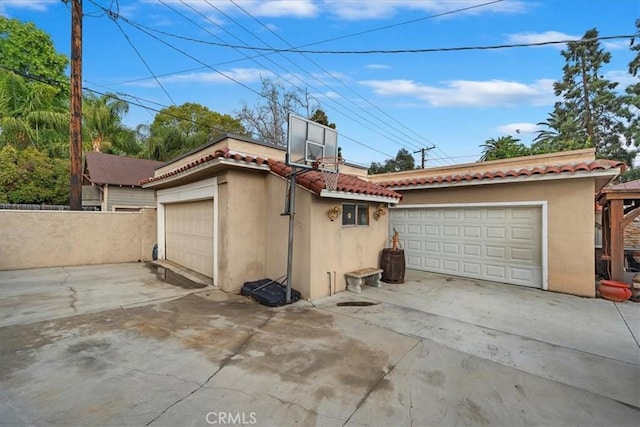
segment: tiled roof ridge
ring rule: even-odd
[[[553,165],[546,165],[526,167],[506,170],[499,170],[479,172],[473,172],[434,176],[409,178],[377,182],[378,185],[385,187],[403,187],[458,182],[465,182],[489,180],[499,178],[511,178],[542,175],[583,172],[588,172],[598,170],[605,170],[627,166],[622,162],[604,159],[599,159],[586,162],[582,162]]]
[[[207,155],[160,175],[143,180],[140,184],[145,184],[162,180],[179,174],[202,164],[221,158],[261,165],[268,165],[271,172],[283,177],[289,176],[293,169],[282,161],[270,158],[249,155],[231,150],[227,147],[216,150],[213,154]],[[400,194],[392,190],[350,174],[340,174],[337,185],[336,191],[357,194],[393,198],[398,200],[402,198]],[[314,170],[310,170],[297,175],[297,184],[309,190],[318,195],[325,189],[324,178],[321,171]]]

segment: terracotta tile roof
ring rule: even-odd
[[[528,168],[520,168],[505,170],[500,170],[450,175],[444,175],[383,181],[376,184],[388,188],[396,188],[431,185],[447,183],[481,182],[496,179],[537,176],[557,174],[587,172],[613,169],[626,166],[624,163],[610,160],[600,159],[588,162],[581,162],[573,164],[566,164],[551,166],[540,166]]]
[[[95,184],[103,184],[133,186],[140,186],[141,180],[153,176],[155,168],[163,164],[162,162],[144,159],[133,158],[109,154],[97,152],[87,152],[85,155],[85,173],[90,181]]]
[[[202,164],[221,158],[261,165],[268,165],[271,171],[279,176],[286,177],[292,171],[291,167],[287,166],[284,162],[277,160],[258,157],[232,152],[227,147],[180,167],[155,177],[143,180],[141,184],[159,181],[182,173]],[[393,198],[400,200],[403,197],[398,193],[394,191],[352,175],[341,174],[338,180],[337,191],[363,195]],[[325,189],[323,177],[321,172],[312,170],[300,174],[297,178],[297,184],[309,190],[318,195]]]
[[[339,174],[336,191],[365,195],[393,198],[400,200],[403,196],[392,190],[385,188],[380,185],[370,182],[353,175]],[[324,179],[321,171],[311,170],[298,175],[297,180],[298,185],[303,186],[318,195],[325,189]],[[272,171],[280,176],[285,177],[293,170],[283,162],[270,159],[269,164]]]

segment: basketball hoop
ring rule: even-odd
[[[338,182],[340,166],[344,163],[344,158],[331,156],[329,157],[320,157],[315,160],[313,164],[314,168],[321,171],[324,181],[326,190],[331,191],[336,191]]]

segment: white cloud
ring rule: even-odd
[[[262,77],[273,77],[272,73],[261,69],[251,69],[233,68],[235,69],[225,70],[220,73],[214,72],[196,72],[181,74],[165,77],[160,77],[159,80],[162,84],[216,84],[235,83],[234,81],[247,84],[252,83],[259,82]],[[147,80],[127,83],[130,86],[154,87],[158,84],[152,79],[145,79]]]
[[[582,37],[555,31],[547,31],[540,33],[535,33],[525,32],[508,35],[507,39],[507,43],[514,44],[543,43],[552,41],[571,40],[578,40]],[[566,44],[557,44],[555,45],[549,45],[558,49],[564,49]]]
[[[284,16],[295,17],[311,17],[315,16],[319,13],[319,9],[313,0],[245,0],[237,3],[238,5],[256,17],[280,17]],[[212,12],[212,5],[221,11],[245,14],[231,2],[205,2],[201,0],[163,0],[167,3],[175,4],[175,6],[186,7],[185,4],[193,8],[202,12]],[[144,0],[150,3],[159,3],[159,0]]]
[[[7,10],[12,9],[26,9],[39,12],[43,12],[47,10],[49,6],[59,2],[59,0],[2,0],[0,3],[0,15],[7,16]]]
[[[474,107],[528,105],[547,105],[552,104],[554,100],[552,79],[540,79],[528,84],[519,82],[500,80],[479,81],[459,80],[444,82],[444,86],[439,87],[426,85],[409,80],[372,81],[363,81],[359,84],[371,87],[376,94],[383,96],[401,96],[417,98],[427,102],[429,106],[446,107],[469,106]]]
[[[391,66],[384,64],[367,64],[369,65],[365,65],[364,68],[371,69],[391,69]]]
[[[532,134],[539,130],[538,124],[528,123],[512,123],[499,126],[496,129],[499,133],[509,135],[528,134]]]
[[[388,19],[402,9],[418,12],[438,14],[479,5],[487,2],[483,0],[451,0],[447,1],[431,0],[402,0],[368,1],[325,0],[323,8],[327,8],[340,18],[348,20],[379,19]],[[462,14],[475,14],[491,12],[514,13],[521,13],[533,4],[518,0],[493,4],[450,15],[454,16]]]
[[[622,70],[613,70],[605,73],[604,78],[611,81],[619,83],[617,89],[623,90],[628,86],[633,84],[640,83],[640,77],[635,77],[626,71]]]
[[[629,46],[629,41],[627,40],[610,40],[606,41],[602,41],[602,43],[603,47],[607,50],[612,50],[627,49]]]
[[[547,31],[538,33],[534,32],[524,32],[511,34],[507,36],[507,43],[521,44],[534,43],[543,43],[552,41],[575,40],[580,40],[582,36],[569,34],[556,31]],[[602,46],[607,50],[627,49],[629,44],[628,40],[610,40],[608,41],[602,41]],[[564,44],[554,44],[549,46],[558,49],[563,49],[567,46]]]

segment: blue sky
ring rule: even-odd
[[[555,101],[551,83],[562,78],[562,45],[506,49],[447,52],[355,55],[282,53],[256,57],[260,52],[208,44],[172,37],[165,33],[209,42],[256,47],[288,48],[309,45],[304,49],[332,51],[399,50],[494,45],[580,38],[588,29],[596,27],[602,36],[634,34],[634,20],[640,16],[639,0],[504,0],[480,7],[491,0],[387,0],[383,1],[283,0],[277,1],[223,0],[84,0],[84,87],[124,94],[151,108],[160,109],[173,103],[197,102],[221,113],[234,115],[246,101],[250,106],[259,102],[260,76],[271,78],[305,89],[316,98],[339,131],[339,143],[347,160],[366,165],[395,155],[401,147],[415,152],[422,147],[436,145],[428,154],[427,166],[473,162],[480,156],[482,143],[489,138],[511,134],[528,144],[535,137],[536,123],[545,120]],[[51,35],[58,52],[70,53],[70,6],[59,0],[1,0],[0,15],[32,22]],[[626,68],[632,57],[627,39],[602,42],[614,59],[602,70],[606,78],[620,82],[621,89],[633,81]],[[131,126],[153,121],[154,111],[132,106],[125,122]],[[110,9],[126,19],[146,27],[165,44],[123,21],[111,19],[100,7]],[[432,16],[472,6],[479,7],[438,17]],[[165,90],[156,83],[149,69],[157,76]]]

